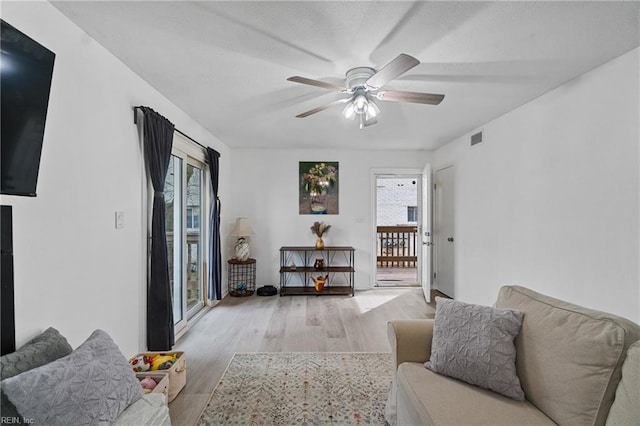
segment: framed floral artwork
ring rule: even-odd
[[[312,214],[316,215],[325,214],[339,214],[338,204],[339,196],[339,162],[299,162],[299,214]]]

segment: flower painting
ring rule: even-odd
[[[299,214],[338,214],[338,162],[299,162]]]

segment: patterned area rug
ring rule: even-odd
[[[384,425],[384,409],[391,384],[391,355],[387,353],[236,353],[213,393],[210,401],[197,424],[206,425]]]

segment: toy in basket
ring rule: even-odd
[[[186,384],[186,357],[184,352],[178,351],[174,352],[147,352],[138,354],[130,358],[129,362],[133,370],[139,374],[153,372],[159,372],[163,371],[168,373],[168,402],[172,401]]]
[[[162,393],[168,397],[169,378],[167,371],[159,371],[155,372],[142,372],[136,373],[136,376],[140,382],[141,386],[143,389],[144,393]]]
[[[177,362],[178,358],[176,354],[166,355],[156,354],[154,355],[138,355],[131,358],[129,362],[132,367],[134,372],[154,371],[161,370],[168,370]]]

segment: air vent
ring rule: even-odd
[[[482,132],[478,132],[478,133],[472,135],[471,138],[471,146],[475,145],[482,142]]]

